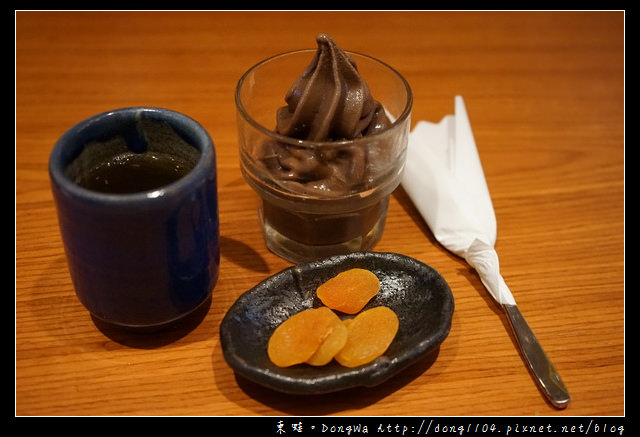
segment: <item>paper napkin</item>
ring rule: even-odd
[[[497,225],[493,206],[463,99],[460,95],[454,98],[454,115],[447,115],[438,123],[419,121],[410,134],[402,185],[438,241],[450,251],[463,258],[476,270],[486,288],[498,303],[515,305],[515,301],[499,270],[499,261],[495,246],[497,235]]]

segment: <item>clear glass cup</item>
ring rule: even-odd
[[[393,123],[390,127],[379,133],[352,140],[324,142],[306,141],[280,135],[275,130],[277,109],[285,105],[284,99],[287,92],[312,59],[317,50],[309,49],[284,53],[265,59],[248,70],[238,82],[235,96],[241,169],[245,179],[258,196],[258,214],[267,247],[276,254],[294,263],[305,262],[339,254],[371,250],[383,235],[390,193],[399,185],[405,162],[412,104],[412,92],[406,80],[394,69],[381,61],[362,54],[347,52],[356,63],[360,74],[368,84],[373,98],[382,104]],[[338,189],[329,189],[316,185],[311,187],[271,171],[264,152],[265,145],[276,144],[274,153],[288,156],[273,156],[269,159],[285,160],[292,156],[296,159],[339,160],[348,167],[357,158],[360,163],[355,172],[362,176],[346,183]]]

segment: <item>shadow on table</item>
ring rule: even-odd
[[[93,316],[91,316],[93,322],[97,329],[104,335],[115,342],[129,347],[141,349],[155,349],[173,343],[182,338],[198,327],[206,316],[211,306],[212,297],[210,295],[198,308],[186,316],[179,320],[163,326],[150,329],[143,329],[124,328],[107,323]]]
[[[282,393],[262,386],[238,375],[235,378],[239,387],[248,396],[276,410],[281,411],[285,414],[297,416],[316,416],[327,415],[346,410],[357,410],[377,402],[405,386],[428,370],[436,360],[439,352],[439,346],[418,362],[410,366],[399,374],[374,387],[358,387],[332,393],[312,395],[307,394],[299,395]]]
[[[243,242],[229,237],[220,236],[220,248],[222,257],[240,266],[256,272],[265,273],[269,273],[269,267],[267,263],[260,253],[250,246]]]
[[[212,304],[211,296],[192,312],[180,320],[152,330],[136,330],[124,329],[110,324],[90,315],[75,294],[64,254],[60,252],[59,256],[51,256],[49,262],[39,264],[42,269],[33,285],[21,291],[22,295],[19,305],[25,305],[23,314],[27,314],[40,325],[39,330],[45,335],[51,336],[52,341],[62,340],[66,342],[73,342],[79,339],[78,332],[85,333],[85,325],[93,323],[100,333],[117,343],[130,347],[141,349],[153,349],[168,345],[184,338],[203,322]],[[56,293],[54,304],[48,304],[48,293]],[[46,317],[41,316],[46,313]]]
[[[392,195],[397,201],[405,212],[423,233],[425,237],[433,244],[440,247],[440,244],[436,239],[428,225],[416,207],[406,191],[401,184],[393,191]]]

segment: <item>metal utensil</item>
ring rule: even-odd
[[[570,398],[565,386],[516,305],[515,299],[500,272],[499,261],[495,246],[497,235],[497,221],[462,95],[454,98],[455,113],[444,117],[439,123],[419,121],[410,134],[402,185],[438,241],[451,252],[465,259],[477,272],[484,286],[498,304],[504,307],[519,344],[523,357],[545,395],[555,408],[566,408]]]
[[[523,358],[531,371],[543,393],[554,407],[559,408],[565,408],[568,404],[570,400],[570,395],[558,373],[523,316],[516,305],[504,304],[503,308],[508,317],[509,322],[518,341]]]

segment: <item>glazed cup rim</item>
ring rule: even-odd
[[[56,141],[49,158],[49,171],[52,182],[71,195],[97,202],[116,203],[145,203],[180,193],[188,186],[198,183],[202,174],[206,174],[209,162],[215,158],[213,141],[203,126],[192,118],[182,113],[165,108],[146,106],[134,106],[106,111],[92,116],[76,124],[70,128]],[[72,181],[65,173],[65,167],[75,158],[68,155],[69,149],[74,143],[83,142],[82,137],[91,138],[90,131],[109,121],[113,117],[121,117],[125,119],[134,119],[143,115],[149,115],[155,120],[166,121],[174,128],[181,132],[188,132],[190,140],[184,140],[197,149],[200,155],[195,165],[187,174],[168,184],[151,190],[129,193],[105,193],[85,188]],[[81,149],[82,146],[74,146]]]

